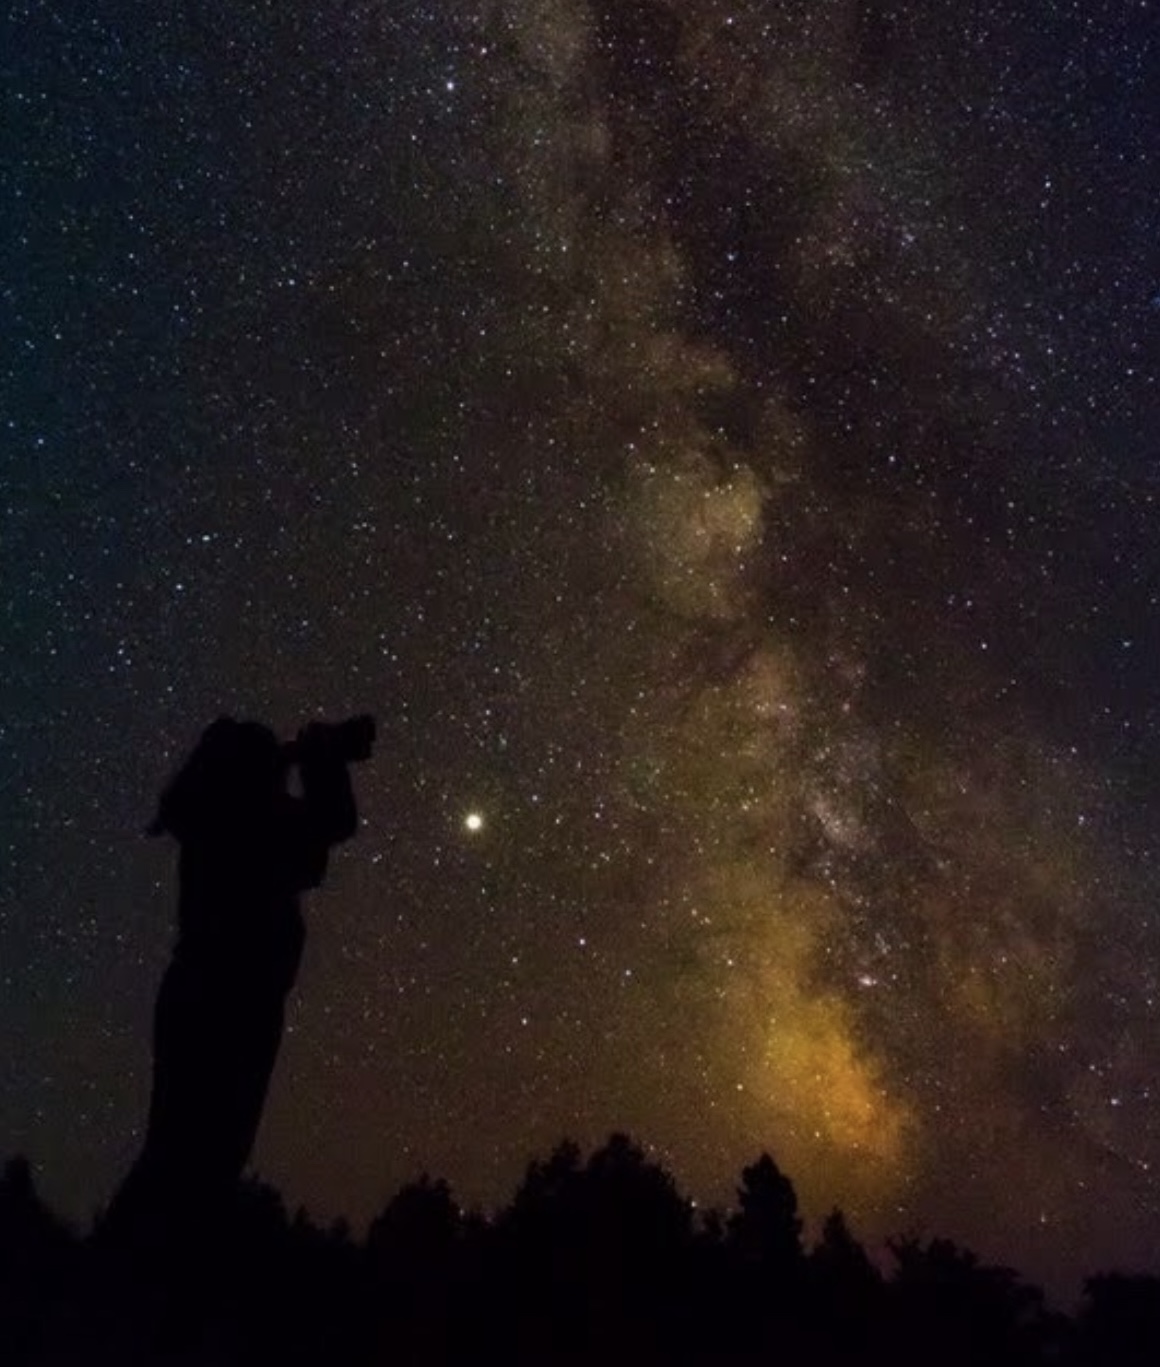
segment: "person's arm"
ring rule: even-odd
[[[299,735],[300,758],[299,763],[304,804],[312,833],[328,846],[347,840],[355,834],[358,826],[357,810],[347,764],[331,742],[329,728],[309,724]]]

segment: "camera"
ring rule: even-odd
[[[287,763],[298,762],[311,753],[328,755],[347,763],[360,762],[369,759],[376,734],[375,719],[368,714],[362,714],[337,723],[312,722],[305,726],[296,739],[282,747]]]

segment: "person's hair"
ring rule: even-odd
[[[278,790],[285,770],[285,756],[275,734],[264,725],[221,717],[207,728],[184,764],[161,794],[156,816],[148,828],[149,835],[170,833],[181,842],[203,831],[231,823],[256,801]]]

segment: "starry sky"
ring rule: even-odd
[[[586,0],[31,3],[17,0],[3,18],[0,248],[0,1142],[35,1159],[47,1197],[83,1221],[134,1158],[148,1095],[150,1010],[173,936],[174,849],[142,836],[161,787],[208,721],[226,711],[293,732],[305,718],[375,712],[380,745],[356,776],[364,826],[307,905],[308,946],[254,1163],[294,1203],[363,1221],[421,1168],[447,1176],[463,1200],[494,1205],[557,1139],[631,1130],[699,1201],[728,1200],[743,1163],[770,1149],[816,1220],[839,1202],[861,1235],[945,1233],[1050,1281],[1102,1266],[1160,1266],[1160,614],[1160,395],[1159,14],[1146,1]]]

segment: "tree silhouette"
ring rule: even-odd
[[[949,1367],[1009,1367],[1035,1360],[1044,1338],[1041,1290],[1023,1282],[1012,1268],[982,1265],[977,1255],[942,1238],[926,1244],[908,1236],[888,1243],[897,1266],[890,1284],[892,1347],[899,1363],[927,1364],[934,1354]]]
[[[838,1294],[844,1294],[846,1288],[859,1286],[876,1290],[881,1287],[882,1279],[862,1246],[852,1235],[842,1211],[836,1207],[825,1220],[820,1240],[811,1252],[809,1262],[815,1281],[834,1287]]]
[[[841,1210],[834,1209],[824,1223],[820,1239],[809,1255],[808,1268],[811,1291],[811,1307],[829,1347],[831,1356],[840,1361],[856,1361],[864,1357],[880,1334],[884,1292],[882,1276],[851,1232]]]
[[[893,1272],[886,1280],[835,1209],[807,1256],[793,1185],[767,1154],[742,1171],[736,1210],[727,1218],[712,1210],[697,1220],[668,1172],[627,1136],[616,1133],[586,1158],[570,1141],[530,1164],[509,1205],[489,1220],[463,1213],[446,1181],[424,1175],[395,1193],[358,1243],[343,1222],[320,1228],[301,1210],[291,1220],[278,1190],[253,1177],[240,1183],[228,1207],[216,1207],[197,1244],[210,1268],[189,1287],[190,1302],[155,1294],[168,1284],[100,1238],[79,1244],[39,1198],[27,1160],[11,1159],[0,1174],[0,1362],[4,1367],[189,1362],[277,1361],[281,1367],[366,1367],[383,1362],[439,1367],[499,1360],[520,1367],[710,1367],[808,1363],[815,1367],[1143,1367],[1160,1361],[1160,1278],[1109,1273],[1089,1279],[1077,1318],[1047,1314],[1040,1290],[946,1239],[892,1241]]]
[[[738,1208],[727,1220],[726,1251],[733,1266],[725,1309],[739,1351],[758,1356],[780,1353],[791,1357],[806,1351],[802,1326],[807,1307],[803,1299],[806,1263],[801,1237],[802,1227],[795,1188],[768,1153],[763,1153],[754,1164],[744,1168],[737,1194]]]
[[[1076,1325],[1074,1361],[1077,1367],[1139,1367],[1160,1362],[1160,1277],[1110,1273],[1090,1277],[1084,1284],[1084,1300]]]
[[[802,1222],[798,1215],[798,1202],[792,1182],[783,1174],[769,1154],[764,1152],[756,1162],[742,1171],[742,1184],[737,1193],[739,1209],[728,1221],[728,1232],[731,1245],[741,1259],[759,1267],[781,1282],[798,1279],[804,1266],[804,1256],[801,1239]]]
[[[443,1179],[433,1180],[425,1172],[418,1180],[403,1187],[391,1200],[381,1214],[372,1221],[367,1235],[367,1251],[375,1262],[407,1270],[412,1273],[441,1265],[464,1230],[463,1215],[454,1200],[449,1185]]]
[[[369,1227],[366,1244],[371,1277],[381,1301],[380,1347],[383,1354],[399,1362],[434,1363],[448,1360],[459,1331],[458,1295],[460,1264],[468,1227],[446,1181],[425,1175],[400,1189]]]
[[[517,1332],[513,1350],[527,1359],[540,1360],[630,1352],[636,1361],[650,1361],[662,1352],[663,1326],[668,1323],[692,1237],[692,1208],[678,1193],[671,1177],[624,1134],[615,1134],[582,1165],[578,1148],[565,1140],[546,1163],[531,1164],[508,1212],[500,1218],[500,1232],[508,1268],[509,1291]]]
[[[22,1155],[8,1159],[0,1176],[0,1359],[15,1363],[30,1354],[42,1339],[48,1313],[67,1284],[72,1268],[75,1242],[70,1230],[50,1211],[37,1194],[29,1160]]]
[[[19,1271],[56,1271],[74,1246],[74,1237],[69,1227],[53,1213],[37,1193],[30,1162],[24,1155],[17,1155],[7,1160],[0,1176],[0,1276]]]

